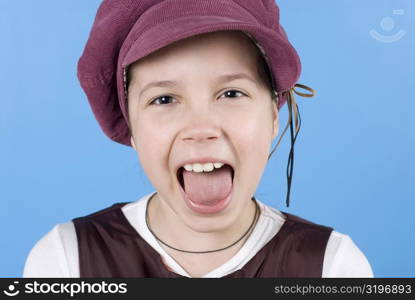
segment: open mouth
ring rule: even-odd
[[[185,186],[183,177],[184,167],[180,167],[177,171],[176,175],[179,183],[183,189],[184,192],[185,190]],[[232,181],[233,183],[234,175],[234,170],[231,165],[225,164],[220,168],[221,169],[224,168],[230,168],[231,172]],[[220,169],[218,169],[214,169],[213,171],[209,172],[210,173],[216,172],[216,171]]]

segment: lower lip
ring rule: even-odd
[[[231,190],[228,195],[213,206],[204,205],[198,204],[192,201],[191,200],[184,191],[180,183],[178,183],[181,194],[188,208],[197,213],[204,214],[212,214],[220,212],[226,208],[230,203],[232,198],[233,192],[233,182]]]

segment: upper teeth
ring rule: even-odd
[[[184,167],[186,171],[201,172],[209,172],[213,170],[215,168],[220,168],[225,164],[218,162],[214,162],[216,163],[209,162],[211,163],[206,163],[202,164],[200,163],[188,164],[184,165]]]

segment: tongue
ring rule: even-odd
[[[231,167],[226,165],[211,172],[190,172],[183,169],[184,190],[188,197],[195,203],[212,206],[225,198],[230,193],[232,186]]]

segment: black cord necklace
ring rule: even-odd
[[[259,212],[260,208],[254,196],[252,199],[254,202],[256,207],[255,214],[253,221],[247,231],[236,241],[230,245],[226,247],[219,249],[215,250],[203,251],[192,251],[182,250],[171,246],[166,243],[159,238],[157,236],[152,230],[149,224],[148,215],[148,207],[151,200],[154,196],[157,193],[154,193],[147,201],[145,217],[146,224],[149,230],[157,240],[166,246],[177,251],[188,253],[201,254],[221,251],[229,248],[233,246],[239,242],[241,240],[249,233],[256,223],[259,217]]]

